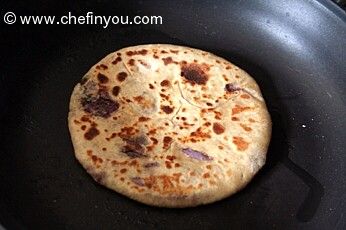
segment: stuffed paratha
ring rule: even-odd
[[[244,71],[227,61],[210,53],[193,48],[163,44],[132,46],[112,53],[91,68],[76,86],[71,96],[68,122],[76,157],[85,169],[98,183],[138,201],[151,205],[166,207],[186,207],[209,203],[222,199],[242,189],[253,177],[264,164],[271,133],[271,123],[269,114],[259,88],[254,80]]]

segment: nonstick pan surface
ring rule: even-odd
[[[67,3],[50,1],[36,1],[33,5],[23,1],[12,1],[2,2],[1,13],[12,11],[22,15],[63,15],[70,11],[77,15],[85,15],[89,10],[98,15],[162,15],[163,25],[113,25],[105,29],[98,25],[1,25],[0,122],[0,173],[0,223],[9,229],[246,229],[345,229],[346,107],[345,103],[346,81],[346,14],[331,2],[322,0],[260,1],[217,1],[99,1],[95,2],[71,1]],[[194,47],[212,52],[229,60],[250,73],[260,85],[273,120],[273,134],[266,165],[249,185],[236,195],[216,203],[195,208],[179,209],[166,209],[150,207],[136,202],[96,184],[75,159],[67,125],[67,118],[69,98],[73,88],[90,67],[107,54],[123,47],[147,43],[169,43]]]

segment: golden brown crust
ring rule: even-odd
[[[257,83],[247,73],[225,60],[207,52],[187,47],[163,44],[128,47],[110,54],[90,69],[79,84],[75,87],[71,97],[68,122],[76,157],[92,177],[99,183],[135,200],[151,205],[163,207],[189,207],[213,202],[224,198],[242,189],[252,178],[264,164],[271,133],[271,120]]]

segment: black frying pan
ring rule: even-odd
[[[91,10],[96,15],[162,15],[164,25],[115,25],[104,29],[100,26],[83,25],[53,26],[6,25],[1,21],[0,126],[1,133],[0,188],[0,222],[8,229],[231,229],[345,229],[346,102],[346,13],[328,0],[306,0],[220,1],[144,1],[130,2],[100,1],[96,2],[72,1],[66,3],[50,1],[36,2],[32,4],[22,1],[1,2],[1,15],[8,11],[13,11],[20,15],[63,15],[70,11],[76,15],[84,15]],[[93,64],[109,53],[122,47],[145,43],[170,43],[190,46],[210,51],[227,59],[249,72],[258,82],[266,99],[273,121],[273,133],[266,166],[246,188],[236,195],[216,203],[195,208],[181,209],[166,209],[150,207],[133,201],[96,184],[75,160],[67,126],[68,103],[73,87]]]

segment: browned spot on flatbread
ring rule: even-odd
[[[164,63],[164,65],[172,64],[173,63],[177,64],[177,62],[175,61],[173,61],[172,57],[165,57],[167,58],[162,58],[162,59]]]
[[[249,143],[244,140],[244,138],[235,136],[233,138],[233,143],[238,147],[236,148],[240,151],[244,151],[248,148],[249,144]]]
[[[230,93],[234,93],[233,92],[241,90],[242,89],[234,84],[230,83],[229,83],[225,85],[225,90]]]
[[[166,95],[162,93],[160,93],[160,96],[166,100],[169,100],[169,96]]]
[[[170,49],[170,52],[176,54],[178,54],[180,52],[177,50]]]
[[[172,155],[168,155],[167,154],[166,159],[172,162],[174,162],[175,159],[177,159],[177,157]]]
[[[252,128],[244,124],[240,124],[240,125],[244,130],[248,132],[252,131]]]
[[[118,102],[111,99],[107,91],[99,91],[98,95],[94,96],[87,96],[81,99],[81,103],[85,112],[91,113],[92,115],[99,116],[104,118],[108,118],[113,112],[117,111],[119,107],[119,103]]]
[[[192,64],[183,65],[181,68],[181,76],[185,78],[187,81],[193,85],[196,84],[201,85],[205,85],[208,80],[208,76],[206,73],[206,67],[202,65],[191,63]]]
[[[242,94],[240,97],[244,99],[249,99],[251,97],[247,94]]]
[[[164,80],[159,84],[163,87],[167,87],[170,86],[170,81],[168,80]]]
[[[99,130],[95,127],[90,127],[86,133],[84,135],[85,139],[90,140],[91,140],[95,137],[100,134]]]
[[[216,133],[218,135],[222,134],[223,132],[224,134],[225,129],[223,125],[220,123],[217,122],[213,123],[213,129],[214,133]]]
[[[156,59],[160,58],[159,57],[158,55],[154,54],[153,53],[153,57]]]
[[[190,133],[192,134],[189,134],[193,137],[200,138],[211,138],[210,134],[207,132],[203,132],[201,127],[200,127],[195,131]]]
[[[131,166],[135,166],[139,165],[138,161],[137,160],[133,160],[127,165]]]
[[[122,152],[126,154],[127,156],[131,158],[135,158],[146,157],[145,152],[146,154],[146,149],[142,143],[134,139],[133,140],[127,139],[125,139],[126,145],[123,147]]]
[[[86,129],[86,125],[82,125],[81,128],[81,130],[85,131],[84,130]]]
[[[149,87],[150,89],[154,89],[155,88],[150,82]]]
[[[205,122],[203,125],[207,127],[208,127],[212,124],[209,122]]]
[[[249,119],[248,118],[249,122],[253,123],[256,122],[254,119],[250,118]]]
[[[144,98],[143,96],[136,96],[132,98],[134,99],[134,100],[139,103],[143,102]]]
[[[158,167],[159,165],[159,163],[157,162],[152,162],[144,164],[144,168],[149,168]]]
[[[82,123],[83,122],[87,122],[91,123],[91,121],[89,117],[85,115],[84,114],[81,118]]]
[[[182,65],[187,65],[187,61],[183,60],[180,62],[180,65],[184,66]]]
[[[115,65],[123,60],[122,59],[122,58],[118,56],[113,62],[112,60],[112,64]]]
[[[136,134],[136,129],[134,127],[128,126],[130,127],[125,127],[121,128],[120,133],[119,131],[119,136],[122,137],[127,138],[125,137],[134,136],[132,135]]]
[[[123,168],[120,170],[120,174],[121,172],[122,174],[126,172],[128,170],[125,168]]]
[[[112,89],[112,93],[114,96],[118,96],[120,91],[120,87],[118,86],[114,86]]]
[[[143,60],[138,60],[140,64],[147,68],[148,69],[152,68],[150,67],[152,66]]]
[[[237,117],[232,117],[232,119],[231,117],[232,121],[239,121],[239,118]]]
[[[234,115],[250,109],[251,108],[247,106],[243,106],[237,105],[233,108],[232,109],[232,115]]]
[[[126,79],[127,75],[127,73],[125,72],[119,72],[117,75],[117,77],[118,81],[122,82],[123,81]]]
[[[141,117],[138,118],[139,123],[140,122],[144,122],[150,120],[150,118],[141,116]]]
[[[108,69],[107,65],[103,64],[99,64],[101,65],[97,65],[96,68],[96,69],[101,70],[101,69],[104,70]]]
[[[111,163],[113,166],[118,165],[124,165],[128,164],[128,161],[126,160],[122,162],[116,161],[117,160],[112,160]]]
[[[163,148],[165,149],[169,148],[169,147],[171,144],[173,140],[170,136],[165,136],[163,139]]]
[[[210,177],[210,174],[208,173],[204,173],[203,175],[203,179],[204,177],[205,179]]]
[[[154,145],[158,144],[158,140],[156,138],[152,137],[150,137],[150,138],[153,143],[153,145]]]
[[[98,73],[97,77],[99,82],[102,84],[104,84],[108,82],[109,81],[108,77],[101,73]]]
[[[173,112],[174,108],[173,108],[169,106],[161,106],[161,110],[165,112],[167,114],[169,114]]]
[[[140,55],[146,55],[148,51],[145,49],[141,49],[143,50],[135,51],[128,51],[125,53],[129,56]]]
[[[146,148],[148,152],[153,151],[154,146],[152,145],[148,146]]]
[[[94,163],[97,163],[98,159],[99,158],[95,155],[92,155],[91,158]]]
[[[166,168],[168,169],[172,168],[172,163],[169,161],[165,161]]]
[[[135,60],[134,59],[130,59],[128,62],[128,63],[130,66],[134,66]]]
[[[148,131],[150,132],[146,133],[149,135],[155,135],[157,130],[155,128]]]
[[[214,115],[215,119],[220,120],[221,120],[222,113],[217,111],[214,111],[215,117]]]

